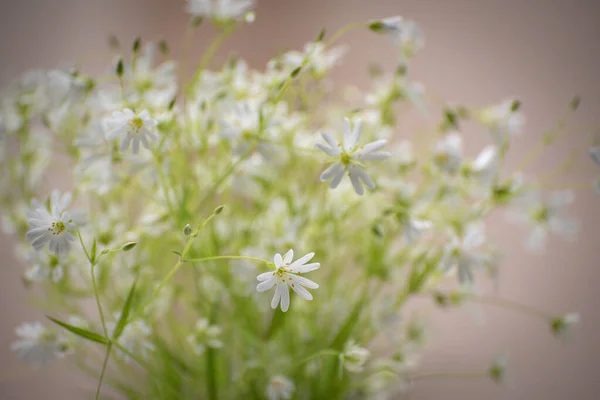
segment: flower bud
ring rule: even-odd
[[[184,230],[183,231],[185,236],[187,236],[191,235],[192,231],[192,228],[190,224],[187,224],[184,228]]]
[[[121,249],[123,251],[128,251],[134,248],[137,244],[137,242],[129,242],[125,244],[124,244]]]

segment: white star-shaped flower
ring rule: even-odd
[[[371,178],[366,172],[363,162],[368,161],[383,160],[390,157],[391,153],[378,151],[387,144],[387,140],[378,140],[367,144],[363,146],[358,146],[358,143],[362,128],[362,120],[357,120],[352,128],[349,118],[345,118],[343,144],[336,141],[331,134],[323,132],[321,134],[327,144],[318,143],[316,147],[335,159],[333,163],[321,174],[320,179],[323,182],[331,179],[329,186],[333,189],[339,185],[346,171],[349,176],[355,192],[360,195],[364,194],[363,184],[371,190],[375,188],[375,184]]]
[[[253,5],[253,0],[188,0],[186,9],[188,13],[194,16],[212,18],[219,20],[231,20],[239,18],[252,9]]]
[[[132,110],[127,108],[122,111],[117,111],[113,112],[112,116],[105,119],[106,139],[111,140],[121,137],[120,151],[124,153],[132,142],[133,153],[138,154],[140,142],[146,149],[150,149],[148,139],[156,140],[158,137],[152,130],[158,124],[157,121],[151,118],[149,113],[146,109],[136,115]]]
[[[27,210],[28,221],[32,228],[26,233],[26,237],[36,250],[42,249],[46,243],[49,243],[49,250],[57,254],[63,254],[68,252],[71,246],[70,242],[74,240],[73,235],[68,231],[76,228],[68,212],[60,212],[59,208],[55,205],[52,214],[42,207],[37,208],[33,211]]]
[[[261,282],[257,286],[257,291],[262,292],[269,290],[276,285],[275,294],[271,302],[271,306],[274,310],[281,302],[281,309],[284,313],[288,310],[290,302],[289,289],[290,288],[303,298],[307,300],[312,300],[314,296],[305,288],[315,289],[320,286],[316,283],[300,275],[320,268],[320,263],[314,263],[306,264],[314,257],[314,253],[309,253],[292,263],[294,252],[290,249],[283,257],[278,252],[274,257],[274,262],[276,270],[263,273],[257,276],[257,280]]]

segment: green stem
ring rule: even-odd
[[[103,311],[100,300],[97,286],[95,276],[95,260],[92,260],[86,248],[82,238],[81,233],[78,227],[76,227],[77,233],[82,247],[90,263],[91,267],[91,276],[94,295],[97,306],[99,313],[104,334],[105,338],[109,338],[105,320]]]
[[[132,320],[140,316],[160,291],[170,280],[182,265],[187,254],[190,250],[194,240],[200,230],[217,215],[213,212],[210,216],[203,221],[195,232],[191,235],[186,244],[177,263],[173,267],[156,288],[152,294],[144,304],[138,310],[131,319]]]
[[[183,261],[185,262],[189,262],[193,263],[198,262],[202,262],[214,260],[231,259],[237,259],[254,261],[264,263],[268,265],[272,263],[268,261],[260,258],[244,256],[234,256],[224,255],[222,256],[215,256],[193,259],[187,259]]]
[[[354,29],[359,28],[368,27],[368,24],[363,22],[359,22],[361,23],[352,23],[345,26],[344,26],[334,33],[330,39],[325,43],[325,47],[329,47],[330,46],[335,42],[342,36],[348,32]]]
[[[314,359],[319,358],[323,356],[339,356],[340,352],[337,351],[332,349],[326,349],[318,352],[296,363],[297,367],[298,366],[302,365]]]
[[[107,329],[103,310],[101,304],[95,276],[95,264],[91,264],[91,276],[92,280],[93,290],[99,313],[104,334],[104,335],[107,339],[109,337]]]
[[[442,378],[447,379],[447,378],[452,379],[475,378],[483,378],[489,376],[488,372],[434,372],[430,373],[426,373],[414,375],[410,377],[410,381],[415,381],[433,379],[438,379]]]
[[[489,296],[482,296],[468,295],[467,299],[477,303],[501,307],[513,310],[539,318],[545,321],[551,320],[554,317],[543,311],[531,306],[523,304],[510,300]]]
[[[95,400],[98,400],[100,395],[101,388],[106,370],[112,347],[112,342],[110,342],[107,347],[106,353],[103,364],[95,396]]]
[[[225,39],[230,35],[233,30],[230,28],[226,29],[213,40],[209,47],[206,51],[201,60],[199,66],[187,87],[188,96],[196,85],[200,79],[203,72],[213,58]]]

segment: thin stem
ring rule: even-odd
[[[142,314],[146,308],[160,291],[170,280],[182,265],[186,256],[189,251],[198,232],[210,221],[217,215],[213,213],[202,222],[196,231],[191,235],[186,244],[179,259],[169,272],[156,288],[152,294],[143,305],[138,310],[131,319],[132,320],[140,316],[141,312]]]
[[[227,259],[240,259],[254,261],[263,263],[268,264],[272,264],[268,261],[260,258],[244,256],[236,256],[225,255],[221,256],[214,256],[201,258],[191,259],[187,259],[183,261],[185,262],[189,262],[193,263],[198,262],[202,262],[214,260]]]
[[[96,282],[95,275],[95,264],[91,264],[91,276],[92,280],[93,290],[99,313],[104,334],[104,335],[107,339],[109,337],[107,329],[104,315],[99,296],[99,294]]]
[[[330,39],[325,43],[325,47],[329,47],[330,46],[334,43],[342,36],[353,29],[367,27],[368,25],[367,23],[361,22],[359,23],[352,23],[345,26],[344,26],[334,33]]]
[[[91,276],[93,288],[94,295],[99,313],[104,334],[105,337],[108,338],[108,332],[106,326],[104,315],[100,300],[97,286],[95,276],[95,260],[92,260],[86,248],[82,238],[81,233],[78,227],[76,227],[77,233],[82,247],[90,263],[91,267]]]
[[[341,352],[331,349],[326,349],[318,352],[296,363],[297,367],[298,366],[302,365],[314,359],[319,358],[323,356],[339,356]]]
[[[417,374],[412,376],[409,378],[411,381],[415,381],[433,379],[441,379],[439,378],[448,379],[479,378],[483,378],[489,376],[488,372],[472,372],[467,371],[463,372],[437,372]]]
[[[80,243],[86,255],[86,256],[90,263],[92,262],[91,258],[83,241],[81,233],[78,226],[76,226],[76,229]]]
[[[98,400],[100,395],[101,388],[106,370],[112,347],[112,342],[109,342],[104,360],[98,384],[95,396],[95,399]]]
[[[539,318],[545,321],[552,320],[553,316],[543,311],[531,306],[523,304],[510,300],[496,297],[488,296],[482,296],[468,295],[467,299],[478,303],[495,306],[501,307],[513,310]]]
[[[225,39],[230,35],[233,29],[227,28],[213,40],[209,47],[206,51],[201,60],[199,66],[187,87],[188,95],[192,91],[201,77],[203,72],[213,58]]]

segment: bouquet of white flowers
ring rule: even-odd
[[[426,340],[423,318],[400,318],[408,301],[425,296],[441,307],[457,307],[471,301],[519,310],[543,321],[554,335],[563,335],[578,318],[576,314],[556,315],[476,290],[477,280],[494,279],[499,267],[499,251],[485,238],[484,223],[489,214],[501,209],[532,228],[529,247],[540,251],[549,233],[573,238],[578,227],[565,209],[574,199],[571,191],[546,192],[535,180],[505,166],[505,158],[525,122],[518,100],[510,99],[484,109],[443,104],[440,124],[414,143],[394,138],[398,107],[414,107],[431,117],[432,103],[423,86],[411,79],[410,62],[425,42],[416,23],[399,17],[350,24],[330,36],[324,30],[300,51],[288,51],[272,59],[263,70],[252,70],[242,59],[231,59],[214,71],[208,68],[222,41],[239,25],[254,20],[252,0],[189,0],[190,30],[210,21],[218,32],[190,79],[183,83],[186,65],[170,60],[168,43],[136,43],[124,52],[113,39],[116,56],[105,76],[93,77],[78,70],[32,71],[8,88],[0,100],[3,229],[22,239],[15,252],[28,267],[22,279],[36,293],[43,293],[47,321],[21,324],[13,348],[24,359],[40,366],[66,356],[98,379],[96,400],[107,386],[131,399],[293,399],[392,398],[418,380],[445,372],[418,371],[418,356]],[[333,101],[328,77],[345,52],[335,42],[350,29],[371,30],[376,41],[387,37],[398,52],[397,70],[375,75],[373,89],[360,95],[360,104],[354,108]],[[489,134],[491,143],[474,158],[464,156],[461,126],[467,119]],[[459,372],[502,382],[506,364],[501,357],[478,370]],[[70,192],[44,189],[50,172],[60,172],[73,183]],[[544,138],[534,157],[565,131],[562,125]],[[592,159],[600,164],[600,148],[591,148]],[[576,111],[579,99],[573,99],[568,112]]]

